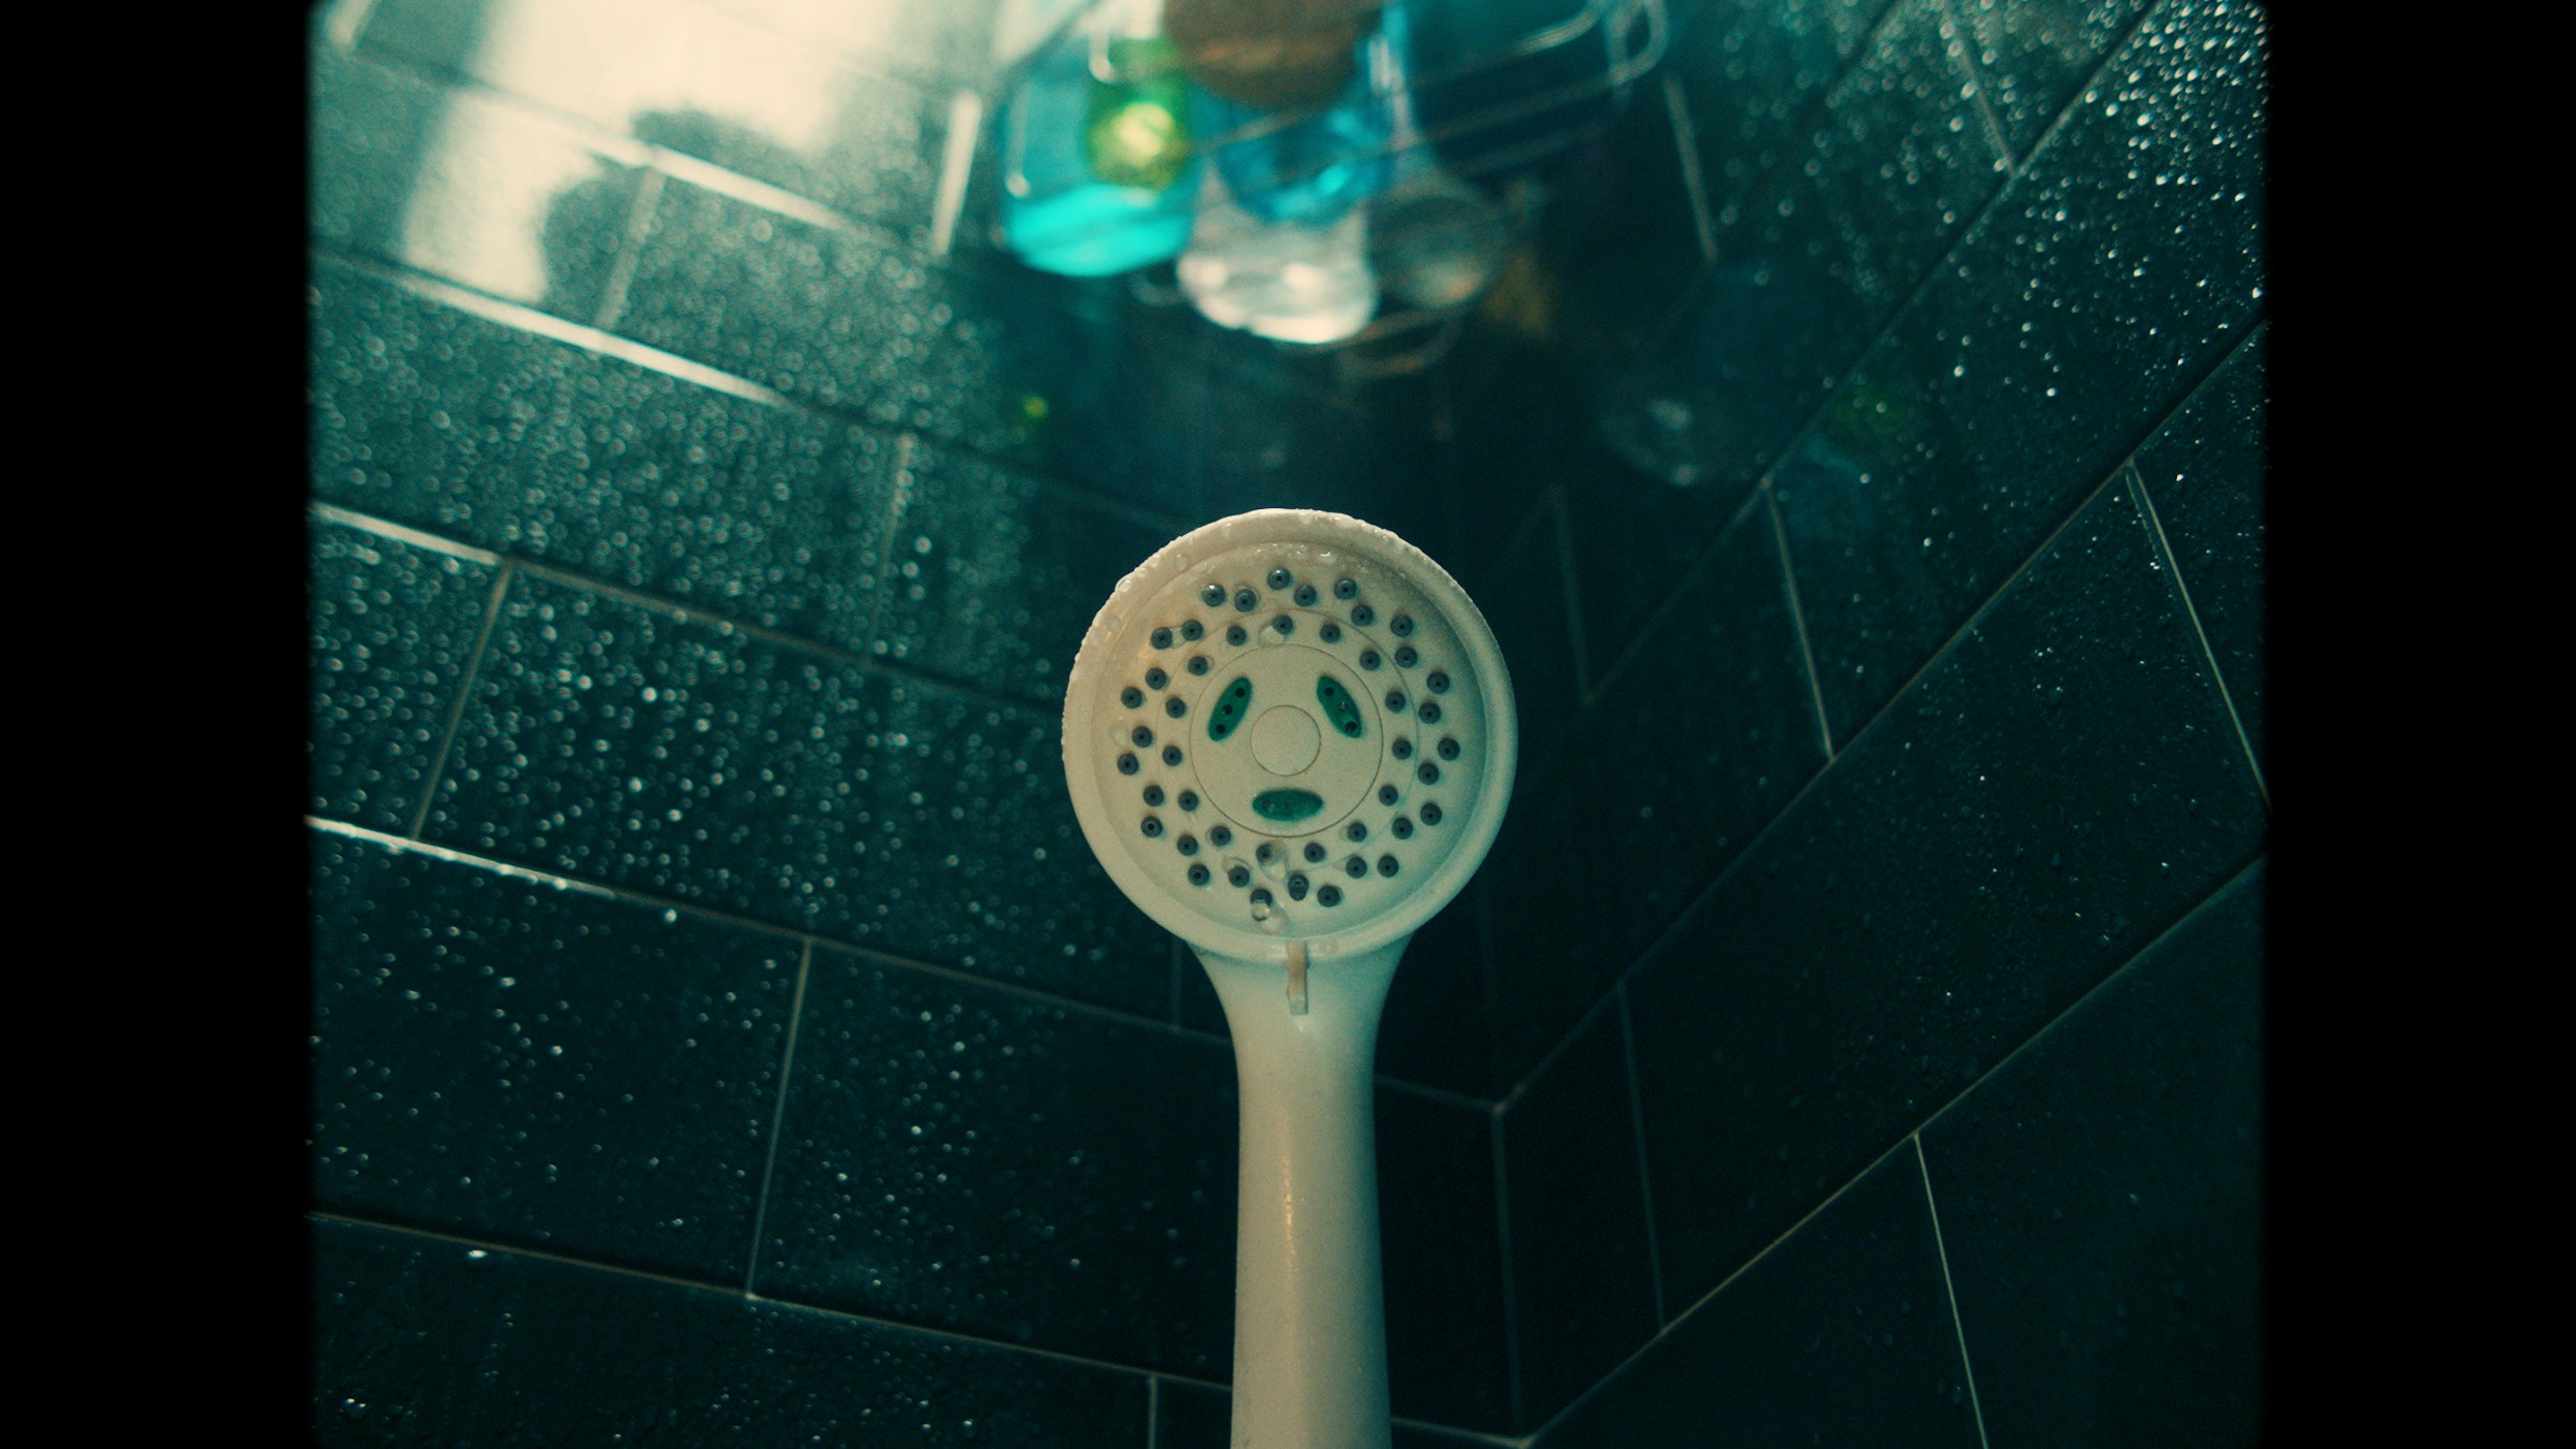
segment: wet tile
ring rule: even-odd
[[[1233,1065],[1222,1045],[830,952],[817,952],[808,989],[762,1248],[758,1292],[1142,1366],[1221,1377],[1230,1365],[1236,1163]]]
[[[1890,6],[1892,0],[1800,0],[1787,4],[1750,0],[1706,0],[1697,21],[1678,40],[1666,66],[1682,87],[1699,144],[1700,162],[1712,209],[1739,195],[1781,161],[1801,117],[1853,62]]]
[[[557,119],[487,94],[455,90],[324,47],[313,50],[311,228],[316,239],[586,324],[598,313],[637,194],[639,158]]]
[[[1630,983],[1667,1302],[1701,1295],[2096,984],[2254,854],[2265,830],[2263,809],[2208,672],[2125,488],[2107,488],[1661,941]]]
[[[2146,0],[1953,0],[1954,8],[1974,39],[1976,60],[1991,105],[2016,157],[2028,154],[2048,126],[2082,86],[2146,5]]]
[[[2265,39],[2259,17],[2215,4],[2169,3],[2150,16],[2066,126],[2057,131],[1853,373],[1817,426],[1802,436],[1774,472],[1835,739],[1848,739],[2244,335],[2257,313],[2263,273],[2260,211]]]
[[[359,530],[316,522],[310,527],[308,612],[311,721],[307,742],[306,813],[399,834],[409,832],[491,597],[494,567]]]
[[[1649,370],[1681,416],[1672,426],[1705,478],[1746,481],[1762,472],[2002,181],[2001,161],[1978,107],[1964,42],[1937,0],[1902,0],[1842,81],[1833,86],[1805,133],[1784,143],[1785,160],[1741,198],[1715,206],[1717,260]]]
[[[1192,459],[1208,380],[1202,361],[1205,326],[1187,308],[1155,309],[1137,302],[1125,277],[1077,279],[1036,273],[997,258],[953,263],[947,274],[949,315],[900,417],[906,424],[1142,508],[1193,516],[1198,510]]]
[[[873,637],[880,560],[893,493],[896,439],[792,409],[746,400],[472,315],[375,278],[325,265],[314,268],[309,296],[312,491],[318,499],[756,624],[859,650]]]
[[[1376,1099],[1380,1218],[1391,1404],[1396,1416],[1504,1433],[1510,1429],[1510,1393],[1490,1115],[1482,1110],[1381,1088]]]
[[[1925,1129],[1923,1143],[1988,1432],[1998,1443],[2243,1444],[2260,1437],[2262,1384],[2263,872],[2259,866],[2231,882]]]
[[[850,1442],[1008,1443],[1078,1449],[1140,1449],[1147,1441],[1148,1391],[1144,1376],[543,1258],[488,1250],[367,1226],[323,1221],[311,1224],[314,1307],[313,1441],[330,1446],[427,1443]]]
[[[1753,839],[1825,762],[1812,696],[1789,609],[1769,515],[1757,505],[1730,530],[1579,723],[1580,737],[1531,814],[1532,829],[1513,837],[1495,878],[1514,882],[1494,896],[1499,1053],[1504,1080],[1516,1081]]]
[[[2265,519],[2264,444],[2268,389],[2265,359],[2267,329],[2258,327],[2191,400],[2140,449],[2134,461],[2241,723],[2260,761],[2264,744],[2265,626]]]
[[[976,699],[633,604],[522,576],[502,607],[427,830],[428,839],[570,875],[671,897],[1071,996],[1159,1016],[1169,1001],[1166,937],[1111,886],[1079,836],[1062,780],[1054,715]]]
[[[1706,1301],[1537,1443],[1545,1449],[1620,1449],[1633,1445],[1707,1442],[1707,1425],[1725,1424],[1731,1441],[1759,1444],[1898,1443],[1966,1449],[1983,1443],[1967,1390],[1967,1378],[1944,1287],[1939,1248],[1916,1154],[1900,1146],[1715,1297]]]
[[[805,401],[891,425],[903,420],[916,394],[928,394],[921,367],[945,318],[942,286],[917,250],[885,230],[789,215],[674,178],[664,185],[614,328],[625,336]]]
[[[1157,1388],[1156,1449],[1227,1449],[1231,1442],[1231,1397],[1227,1389],[1165,1378]],[[1392,1449],[1469,1449],[1490,1444],[1491,1440],[1464,1432],[1452,1433],[1428,1425],[1397,1423],[1392,1430]]]
[[[465,8],[435,0],[384,0],[359,36],[362,50],[475,83],[600,130],[659,145],[902,231],[926,230],[947,102],[887,73],[883,62],[856,61],[724,7],[673,0],[530,0]]]
[[[727,1284],[742,1281],[801,955],[799,943],[319,832],[313,833],[312,1188],[318,1207]]]
[[[1091,620],[1121,578],[1173,537],[1172,527],[1050,487],[1036,478],[939,444],[919,441],[904,456],[884,607],[871,648],[879,656],[1053,707],[1061,706],[1067,674]]]
[[[1596,1016],[1532,1082],[1503,1115],[1504,1160],[1523,1426],[1541,1425],[1654,1335],[1658,1326],[1644,1193],[1639,1171],[1620,1018],[1615,1007]]]

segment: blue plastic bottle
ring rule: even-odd
[[[1354,76],[1327,107],[1280,126],[1286,114],[1268,114],[1191,87],[1193,122],[1238,205],[1263,221],[1329,225],[1357,203],[1386,189],[1395,176],[1390,150],[1395,128],[1389,95],[1404,83],[1407,60],[1406,19],[1401,5],[1384,10],[1377,33],[1360,39]]]
[[[1075,276],[1113,275],[1177,256],[1189,242],[1203,162],[1192,152],[1190,92],[1167,42],[1158,39],[1160,0],[1105,7],[1056,40],[1039,59],[1000,117],[1003,178],[1000,218],[1005,245],[1031,268]]]

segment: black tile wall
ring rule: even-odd
[[[756,1285],[761,1293],[1133,1364],[1221,1378],[1230,1370],[1235,1183],[1234,1090],[1229,1053],[1215,1042],[825,951],[816,954],[785,1112]]]
[[[1809,131],[1784,143],[1786,157],[1742,197],[1715,205],[1717,259],[1666,346],[1662,368],[1692,380],[1686,402],[1704,466],[1719,479],[1749,480],[1763,469],[1833,387],[1841,368],[1862,348],[2003,180],[2004,159],[1990,133],[1962,41],[1939,0],[1900,0],[1845,77],[1826,94]]]
[[[958,270],[944,299],[950,310],[940,348],[924,364],[932,395],[922,406],[923,427],[995,456],[1017,460],[1142,506],[1195,517],[1199,514],[1193,421],[1204,414],[1208,385],[1205,344],[1182,312],[1139,305],[1123,278],[1073,279],[989,267]]]
[[[2263,259],[2258,240],[2264,69],[2260,15],[2220,3],[2170,3],[2151,13],[1919,298],[1859,363],[1826,417],[1778,467],[1779,493],[1835,739],[1848,739],[2248,330],[2259,307]]]
[[[502,604],[425,835],[458,848],[725,910],[1150,1015],[1168,1002],[1167,938],[1109,884],[1080,837],[1062,782],[1056,720],[1046,713],[869,672],[861,666],[619,599],[522,575]]]
[[[2016,158],[2027,154],[2145,5],[2140,0],[1952,0],[1953,11],[1965,22],[1974,41],[1978,70],[1987,88],[1989,102]]]
[[[313,1441],[327,1445],[670,1442],[993,1443],[1076,1449],[1139,1449],[1148,1443],[1149,1388],[1144,1376],[554,1259],[337,1221],[312,1225],[314,1313]]]
[[[328,1443],[611,1434],[1213,1446],[1226,1436],[1233,1120],[1222,1016],[1197,967],[1102,880],[1064,805],[1053,719],[1064,664],[1114,579],[1190,523],[1269,503],[1338,508],[1398,529],[1465,580],[1505,643],[1524,713],[1523,786],[1490,871],[1418,936],[1386,1013],[1378,1120],[1397,1442],[1690,1443],[1721,1423],[1760,1438],[1965,1440],[2118,1438],[2223,1442],[2253,1421],[2256,879],[2237,874],[2263,849],[2263,11],[2240,0],[1713,0],[1672,6],[1673,52],[1540,179],[1541,226],[1433,377],[1357,383],[1334,362],[1208,328],[1152,280],[1044,278],[992,254],[989,135],[950,257],[924,245],[954,87],[983,83],[990,0],[891,15],[754,0],[385,0],[323,12],[312,57],[312,544],[315,1178],[323,1294],[316,1428]],[[1975,1388],[1940,1276],[1944,1227]]]
[[[1823,99],[1807,133],[1784,142],[1788,155],[1740,199],[1712,200],[1715,256],[1668,336],[1601,384],[1599,431],[1614,444],[1576,469],[1569,490],[1588,654],[1603,669],[1625,649],[1743,499],[1744,491],[1832,389],[1838,376],[2001,182],[2005,163],[1980,104],[1964,41],[1937,0],[1902,0]],[[1623,254],[1587,262],[1622,286],[1634,268]]]
[[[1497,1050],[1505,1081],[1517,1081],[1825,762],[1813,697],[1788,603],[1770,515],[1758,502],[1740,515],[1595,700],[1562,767],[1531,790],[1506,826],[1492,862]]]
[[[1947,1300],[1939,1240],[1915,1149],[1908,1143],[1889,1153],[1714,1298],[1701,1305],[1535,1442],[1545,1449],[1621,1449],[1634,1445],[1827,1444],[1982,1445],[1986,1440],[1969,1399],[1967,1366]]]
[[[930,390],[921,369],[939,334],[940,288],[925,260],[895,233],[851,222],[788,215],[740,197],[674,178],[665,184],[639,247],[616,330],[625,336],[816,405],[845,410],[881,424],[906,424]]]
[[[497,572],[493,565],[359,530],[317,523],[311,528],[308,609],[311,704],[306,811],[395,833],[410,830],[454,705],[457,688],[482,628]]]
[[[1472,1429],[1505,1431],[1512,1425],[1508,1350],[1505,1343],[1499,1211],[1494,1175],[1491,1114],[1474,1105],[1434,1100],[1404,1090],[1380,1087],[1375,1106],[1390,1400],[1395,1415]]]
[[[726,394],[441,304],[391,282],[326,264],[313,269],[310,291],[311,480],[315,498],[740,619],[857,649],[873,640],[880,566],[893,495],[898,440],[803,412]]]
[[[743,1280],[802,950],[799,943],[325,833],[314,832],[311,1148],[314,1202],[337,1211],[724,1283]]]
[[[1676,44],[1668,71],[1682,90],[1699,147],[1700,165],[1712,209],[1732,199],[1777,164],[1804,111],[1840,76],[1889,7],[1890,0],[1706,0],[1696,24]]]
[[[2258,1440],[2264,1349],[2261,1312],[2263,870],[2257,865],[2230,883],[1922,1131],[1985,1421],[1994,1443],[2241,1444]]]
[[[950,677],[976,680],[1046,706],[1061,707],[1067,670],[1097,609],[1123,576],[1175,535],[1169,525],[1062,495],[1031,478],[956,449],[922,441],[906,453],[881,613],[871,651]]]
[[[2265,348],[2268,328],[2257,328],[2180,411],[2141,448],[2134,463],[2193,612],[2209,644],[2239,721],[2260,763],[2264,738],[2264,539],[2263,424],[2266,396]]]
[[[1686,1303],[1710,1288],[2084,993],[2251,858],[2266,829],[2263,808],[2205,662],[2125,489],[2111,485],[1749,851],[1638,968],[1632,983],[1646,1137],[1667,1300]]]
[[[1502,1128],[1521,1406],[1524,1424],[1541,1424],[1655,1334],[1659,1323],[1621,1021],[1616,1010],[1597,1013],[1504,1111]]]

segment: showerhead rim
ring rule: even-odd
[[[1505,662],[1485,618],[1462,586],[1435,560],[1393,532],[1346,514],[1326,510],[1270,508],[1234,515],[1196,528],[1162,546],[1121,579],[1095,615],[1068,674],[1060,741],[1068,789],[1087,844],[1115,884],[1156,922],[1196,948],[1245,960],[1286,962],[1292,942],[1303,944],[1316,961],[1370,951],[1411,936],[1464,889],[1497,837],[1515,781],[1518,751],[1516,703]],[[1108,814],[1098,752],[1086,746],[1112,672],[1101,663],[1138,613],[1174,578],[1211,558],[1248,547],[1289,542],[1343,547],[1373,557],[1400,574],[1446,617],[1474,673],[1486,738],[1483,781],[1449,852],[1396,907],[1348,927],[1309,935],[1279,935],[1216,923],[1184,906],[1167,884],[1152,877],[1125,849]]]

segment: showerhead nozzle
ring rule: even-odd
[[[1280,960],[1292,943],[1324,956],[1354,954],[1406,939],[1464,887],[1498,832],[1517,763],[1517,724],[1509,678],[1488,626],[1461,587],[1428,556],[1388,531],[1342,514],[1271,508],[1211,523],[1166,545],[1120,582],[1093,622],[1069,676],[1063,731],[1065,773],[1084,834],[1114,881],[1151,917],[1199,949],[1242,960]]]

